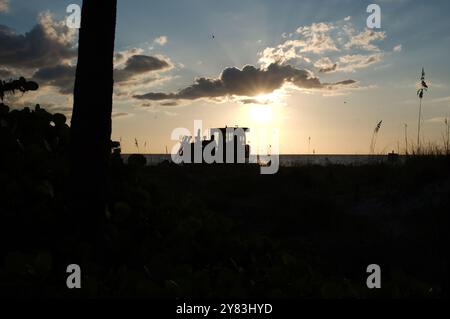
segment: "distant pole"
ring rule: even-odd
[[[448,155],[449,145],[450,128],[450,125],[447,118],[445,118],[445,125],[447,128],[447,141],[445,149],[445,155]]]
[[[409,125],[405,124],[405,154],[408,155],[408,139],[407,130],[408,126]]]
[[[420,150],[420,138],[421,122],[421,116],[422,102],[422,98],[420,98],[419,108],[418,123],[418,129],[417,140],[418,150]]]
[[[309,137],[308,140],[308,154],[310,154],[310,149],[311,137]]]

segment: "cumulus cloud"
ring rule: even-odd
[[[40,69],[35,72],[33,76],[33,80],[37,81],[41,86],[50,86],[58,88],[60,94],[73,94],[73,89],[75,77],[76,67],[69,65],[56,65],[58,66],[45,67]]]
[[[115,52],[114,57],[114,67],[119,68],[127,62],[129,58],[135,55],[139,55],[143,54],[144,50],[140,48],[132,48],[127,50]]]
[[[9,0],[0,0],[0,12],[8,12],[9,10]]]
[[[167,36],[162,35],[160,36],[156,38],[155,38],[153,42],[162,46],[166,44],[168,40],[167,37]]]
[[[162,58],[154,56],[138,55],[132,55],[126,62],[124,68],[115,70],[114,77],[116,83],[121,83],[126,82],[133,79],[137,76],[149,73],[148,72],[165,70],[171,67],[170,63]]]
[[[368,51],[379,51],[378,46],[374,45],[372,42],[385,39],[386,35],[384,31],[375,31],[367,29],[357,34],[352,36],[350,40],[345,46],[348,50],[353,47],[356,47],[364,49]]]
[[[299,27],[296,32],[301,35],[302,39],[296,41],[296,45],[300,48],[300,52],[310,52],[319,54],[328,51],[338,51],[334,40],[330,35],[330,31],[336,27],[330,23],[321,23],[314,23],[308,26]]]
[[[310,59],[305,56],[309,53],[320,54],[330,51],[339,51],[337,45],[331,35],[332,30],[336,28],[332,23],[314,23],[310,25],[301,27],[296,30],[295,35],[298,38],[292,39],[291,37],[295,34],[290,34],[289,39],[275,47],[267,47],[259,54],[260,58],[259,61],[263,66],[267,66],[272,63],[287,63],[294,59],[303,60],[309,63]]]
[[[17,34],[10,28],[0,24],[0,65],[13,68],[30,69],[53,66],[64,63],[76,57],[77,53],[74,42],[75,38],[75,30],[66,27],[64,21],[58,22],[54,21],[50,13],[44,13],[39,16],[38,23],[28,32],[24,34]]]
[[[346,72],[354,72],[355,70],[365,68],[372,64],[376,63],[382,60],[383,54],[378,54],[366,55],[357,54],[353,55],[346,55],[339,58],[339,69]]]
[[[241,69],[233,67],[224,69],[218,79],[202,78],[197,79],[194,84],[183,89],[175,93],[167,93],[153,92],[141,95],[135,95],[134,98],[142,100],[154,100],[158,101],[167,100],[194,100],[204,98],[224,98],[232,96],[239,96],[252,97],[263,94],[269,94],[276,90],[281,88],[286,84],[290,84],[299,89],[332,89],[342,85],[348,85],[356,82],[352,80],[348,80],[336,83],[323,83],[308,70],[298,69],[290,65],[282,65],[274,63],[265,68],[258,68],[248,65]]]
[[[368,66],[373,63],[378,62],[383,56],[377,42],[385,39],[387,34],[383,31],[375,31],[367,29],[361,30],[357,30],[351,21],[350,16],[336,22],[324,22],[298,27],[295,33],[289,33],[289,37],[283,37],[281,44],[273,47],[266,47],[259,54],[259,62],[264,68],[273,63],[283,64],[302,65],[315,68],[320,73],[327,73],[341,71],[352,71]],[[355,60],[356,65],[351,66],[348,56],[357,55],[372,54],[376,52],[380,54],[369,57],[366,61]],[[338,61],[342,58],[347,62],[342,67]],[[330,57],[336,62],[332,63]],[[326,53],[327,57],[322,56]]]
[[[124,67],[114,70],[115,83],[121,86],[133,85],[135,80],[142,83],[151,82],[154,78],[139,78],[143,76],[148,76],[155,71],[165,70],[171,67],[171,64],[167,61],[158,57],[142,55],[132,55],[123,63]],[[66,64],[59,65],[41,68],[36,71],[32,77],[36,81],[43,87],[45,86],[49,86],[57,88],[59,93],[64,94],[72,94],[75,79],[76,67],[77,66]],[[117,59],[122,59],[117,55],[128,56],[127,53],[120,53],[116,54]]]
[[[337,63],[333,63],[329,57],[322,57],[322,58],[315,62],[314,65],[317,69],[318,68],[320,73],[328,73],[336,71],[337,67]]]

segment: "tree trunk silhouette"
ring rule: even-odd
[[[74,216],[74,226],[85,236],[95,236],[98,231],[99,224],[105,213],[107,198],[107,180],[108,164],[110,153],[113,84],[113,63],[116,20],[117,0],[100,1],[92,0],[84,0],[82,9],[81,26],[79,33],[78,59],[74,91],[74,103],[71,124],[71,181],[72,185],[71,194],[71,209]]]

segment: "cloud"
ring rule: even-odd
[[[290,34],[288,39],[281,44],[275,47],[267,47],[259,54],[260,58],[259,61],[263,66],[267,66],[272,63],[287,63],[291,60],[295,59],[304,60],[309,63],[309,59],[304,56],[309,53],[314,54],[321,54],[330,51],[339,51],[334,39],[331,35],[331,31],[336,28],[333,24],[320,22],[298,28],[295,33],[296,39],[290,38],[295,34]],[[284,34],[283,38],[287,38],[288,36]]]
[[[450,102],[450,96],[448,96],[446,97],[436,98],[431,100],[431,103],[437,103]]]
[[[158,79],[149,77],[148,76],[155,71],[164,70],[170,68],[171,64],[167,61],[161,58],[157,57],[141,55],[133,55],[128,58],[122,69],[115,69],[114,75],[116,84],[120,86],[130,86],[139,83],[147,83]],[[36,81],[40,84],[41,87],[47,86],[56,87],[61,94],[72,94],[75,80],[76,66],[67,64],[59,65],[41,68],[36,71],[32,77]],[[121,59],[123,57],[117,57],[117,59]]]
[[[13,74],[12,73],[10,70],[6,69],[0,68],[0,79],[7,79],[11,78]]]
[[[330,58],[326,57],[322,57],[322,58],[315,62],[314,65],[317,69],[318,68],[320,73],[328,73],[336,71],[337,67],[337,63],[333,63]]]
[[[0,0],[0,12],[9,12],[9,0]]]
[[[50,86],[58,88],[60,94],[73,94],[73,89],[75,77],[76,67],[69,65],[58,65],[54,66],[42,68],[35,72],[32,78],[40,84],[40,86]]]
[[[273,63],[265,69],[248,65],[241,69],[233,67],[224,69],[218,79],[202,78],[197,79],[194,84],[183,89],[175,93],[155,93],[153,92],[141,95],[135,95],[134,98],[142,100],[154,100],[158,101],[167,100],[194,100],[204,98],[224,98],[232,96],[240,96],[253,97],[258,95],[271,93],[276,90],[281,88],[286,84],[290,84],[299,89],[332,89],[337,86],[353,84],[356,81],[350,80],[334,83],[323,83],[308,70],[298,69],[290,65],[282,65]]]
[[[372,64],[376,63],[382,60],[383,54],[364,55],[358,54],[353,55],[347,55],[339,57],[339,70],[346,72],[354,72],[355,70],[365,68]]]
[[[366,29],[358,31],[351,21],[350,16],[336,22],[321,22],[299,27],[294,33],[289,33],[289,37],[285,36],[283,41],[279,45],[272,47],[267,47],[259,53],[259,62],[264,68],[273,63],[283,64],[302,65],[310,68],[314,68],[320,73],[326,73],[342,71],[344,72],[353,71],[370,65],[381,60],[384,56],[376,42],[386,39],[386,33],[384,32]],[[355,65],[352,67],[350,57],[355,55],[368,56],[367,59],[354,59]],[[339,60],[343,59],[344,65],[341,66]],[[373,55],[375,51],[380,55]],[[327,57],[322,56],[326,53]],[[331,59],[337,62],[333,63]]]
[[[125,63],[125,67],[121,69],[116,69],[114,74],[114,78],[116,83],[121,83],[126,82],[133,79],[137,76],[149,73],[148,72],[165,70],[170,68],[171,64],[167,61],[160,57],[143,55],[132,55]]]
[[[163,36],[160,36],[156,38],[155,38],[153,42],[158,44],[162,46],[164,46],[167,42],[168,41],[167,36],[161,35]]]
[[[53,66],[69,61],[77,56],[77,52],[74,47],[75,31],[66,27],[64,21],[59,22],[55,22],[49,12],[40,15],[37,24],[28,32],[24,34],[18,34],[8,27],[0,24],[0,65],[13,68],[30,69]]]
[[[130,117],[133,115],[131,113],[121,112],[113,112],[112,114],[112,118],[114,119]]]
[[[393,48],[393,52],[401,52],[402,50],[402,45],[400,44],[398,45]]]
[[[116,52],[115,51],[114,58],[114,65],[116,68],[120,68],[120,66],[125,64],[131,56],[143,54],[144,50],[140,48],[132,48],[127,50]]]
[[[339,51],[333,39],[330,35],[330,31],[336,27],[330,23],[314,23],[309,26],[299,27],[296,32],[302,36],[302,40],[297,40],[296,45],[301,48],[300,52],[310,52],[318,54],[328,51]]]
[[[357,34],[352,36],[350,40],[345,46],[348,50],[349,49],[353,47],[356,47],[364,49],[368,51],[378,51],[380,50],[376,45],[372,44],[372,42],[385,39],[386,35],[384,31],[380,31],[378,32],[368,29],[365,30]]]
[[[337,67],[337,63],[334,64],[330,66],[327,66],[320,69],[319,70],[320,73],[328,73],[336,71]]]
[[[243,104],[252,104],[267,105],[272,103],[273,101],[269,100],[271,99],[263,100],[252,98],[246,98],[244,99],[240,99],[239,102],[241,102]]]
[[[178,102],[174,101],[166,101],[168,102],[163,102],[159,104],[162,106],[177,106],[178,104]]]

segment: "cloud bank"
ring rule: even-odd
[[[382,60],[384,54],[378,44],[386,38],[386,33],[383,31],[376,31],[368,29],[361,30],[357,30],[351,21],[351,17],[347,17],[342,20],[335,22],[322,22],[300,27],[294,32],[288,34],[286,33],[281,37],[285,39],[278,45],[272,47],[268,47],[259,52],[259,63],[264,67],[273,63],[299,65],[311,67],[320,73],[343,72],[353,72],[357,69],[361,69],[369,66]],[[401,46],[397,46],[395,50],[397,52],[401,50]]]
[[[0,12],[8,12],[9,10],[9,0],[0,0]]]
[[[8,27],[4,25],[0,25],[0,65],[12,68],[29,69],[54,66],[59,64],[66,63],[77,56],[77,52],[74,41],[75,37],[75,31],[70,29],[65,26],[64,22],[55,22],[49,13],[44,13],[39,16],[38,24],[33,27],[30,31],[24,34],[18,34]]]
[[[308,70],[298,69],[290,65],[281,65],[276,63],[272,63],[266,68],[259,68],[248,65],[240,69],[233,67],[224,69],[219,78],[214,79],[201,77],[197,79],[194,84],[183,89],[175,93],[150,93],[134,96],[135,99],[160,101],[165,100],[194,100],[204,98],[224,98],[232,96],[254,97],[263,94],[267,94],[281,88],[286,84],[290,84],[299,89],[314,89],[321,90],[326,89],[330,90],[340,86],[353,84],[357,81],[351,80],[347,80],[335,83],[323,83]]]

